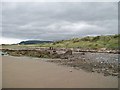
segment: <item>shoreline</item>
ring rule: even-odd
[[[47,61],[50,62],[56,63],[61,65],[65,65],[71,67],[72,67],[79,70],[80,69],[84,70],[88,72],[92,72],[103,73],[105,77],[106,76],[110,76],[109,75],[113,76],[117,76],[120,77],[119,75],[120,67],[119,69],[120,65],[119,63],[118,65],[118,55],[116,54],[111,55],[102,53],[94,53],[86,52],[88,53],[82,52],[73,52],[72,50],[64,51],[65,52],[55,50],[51,50],[44,48],[46,49],[36,50],[27,50],[21,49],[23,50],[9,49],[11,50],[7,49],[6,49],[2,51],[9,54],[7,55],[16,56],[25,56],[41,58],[46,58],[51,59]],[[109,60],[109,59],[113,58],[113,60]],[[58,60],[55,59],[60,59]],[[109,58],[110,56],[111,58]],[[116,60],[115,58],[116,56]],[[108,60],[106,60],[107,58]],[[103,59],[105,60],[102,60]]]
[[[0,48],[0,51],[11,50],[50,50],[63,51],[72,50],[74,52],[83,52],[87,53],[85,52],[96,53],[107,53],[110,54],[108,53],[116,54],[120,54],[120,50],[114,50],[110,49],[108,50],[104,48],[98,49],[99,50],[93,49],[81,49],[67,48],[68,49],[64,48],[58,48],[44,47],[39,47],[41,48],[35,47],[36,48],[31,47],[33,48],[21,48],[23,49],[19,48],[21,49],[16,48],[18,49],[14,48],[15,49],[11,48]]]

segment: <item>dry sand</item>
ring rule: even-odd
[[[46,62],[43,60],[35,58],[25,57],[17,57],[7,56],[3,56],[3,60],[2,58],[3,64],[3,79],[2,77],[3,83],[3,88],[117,88],[118,86],[118,78],[116,77],[110,76],[106,77],[100,74],[96,73],[89,73],[82,70],[76,70],[70,67],[69,67],[58,65],[54,63]],[[73,72],[70,72],[71,71]]]

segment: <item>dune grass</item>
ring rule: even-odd
[[[112,49],[118,49],[119,47],[118,43],[119,44],[118,38],[119,39],[120,39],[120,35],[109,35],[105,36],[96,36],[94,37],[90,36],[92,37],[88,36],[83,38],[74,38],[69,40],[65,40],[57,41],[53,43],[50,43],[38,44],[34,46],[45,47],[53,47],[68,48],[77,48],[92,49],[97,49],[101,48]]]
[[[41,47],[48,47],[63,48],[75,48],[90,49],[97,49],[101,48],[112,49],[117,49],[119,48],[119,44],[120,34],[116,35],[112,35],[100,36],[89,36],[81,38],[75,38],[67,40],[64,40],[56,41],[52,43],[45,43],[39,44],[23,45],[3,45],[3,48],[9,48],[7,47],[12,48],[26,48]]]

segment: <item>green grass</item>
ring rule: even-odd
[[[114,35],[98,36],[94,36],[96,37],[91,36],[91,37],[89,36],[81,38],[74,38],[69,40],[65,40],[57,41],[53,43],[46,43],[40,44],[24,45],[6,45],[2,47],[6,48],[8,47],[11,48],[26,48],[41,47],[48,47],[63,48],[75,48],[90,49],[98,49],[102,48],[111,49],[118,49],[118,39],[120,39],[120,34],[118,35]]]
[[[120,35],[106,35],[108,36],[103,36],[89,37],[88,36],[83,38],[74,38],[69,40],[65,40],[57,41],[53,43],[47,44],[38,44],[38,46],[43,47],[54,47],[69,48],[76,48],[91,49],[97,49],[101,48],[112,49],[118,49],[118,40],[120,37]]]

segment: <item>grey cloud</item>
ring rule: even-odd
[[[31,39],[50,40],[55,40],[68,39],[72,37],[79,37],[89,35],[93,35],[116,34],[118,33],[117,22],[118,17],[117,19],[118,14],[117,3],[112,3],[104,2],[94,3],[96,2],[90,3],[77,3],[69,2],[71,3],[66,2],[58,3],[52,2],[51,4],[50,2],[44,3],[43,2],[39,3],[27,3],[23,2],[19,3],[13,3],[2,3],[3,8],[2,9],[2,20],[3,18],[2,25],[3,29],[2,33],[3,37],[11,38],[26,39]]]

